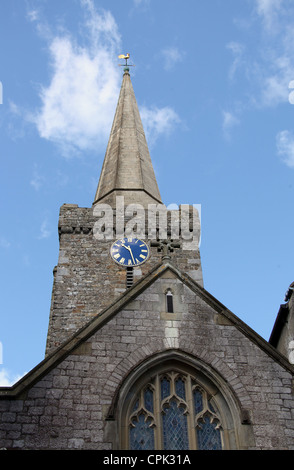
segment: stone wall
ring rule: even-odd
[[[0,396],[0,447],[26,449],[110,449],[119,447],[119,409],[115,404],[122,386],[133,371],[151,358],[155,358],[164,352],[167,356],[176,352],[196,363],[204,371],[209,370],[225,384],[236,407],[234,421],[237,449],[294,449],[294,427],[293,372],[272,348],[203,290],[191,289],[172,273],[166,272],[108,320],[75,349],[60,357],[60,361],[53,367],[48,359],[31,382],[26,377],[19,386],[17,394],[9,397],[13,391],[2,389]],[[176,299],[175,317],[167,318],[163,310],[162,297],[168,286],[172,288]],[[115,411],[111,422],[107,421],[111,409]]]
[[[98,240],[94,235],[93,230],[98,218],[94,216],[92,208],[80,208],[75,205],[65,204],[60,208],[59,227],[59,253],[58,264],[54,270],[54,277],[49,325],[47,341],[46,354],[51,352],[80,328],[111,303],[126,290],[126,269],[115,264],[110,256],[110,247],[115,240],[116,234],[110,239],[106,238]],[[196,242],[193,250],[183,249],[183,240],[182,237],[169,254],[175,265],[202,284],[202,271],[199,250]],[[148,228],[147,223],[143,235],[150,246],[151,255],[148,261],[134,269],[134,283],[146,274],[161,261],[163,252],[157,242],[159,233],[154,233],[153,243],[148,237]],[[114,229],[116,226],[116,220],[114,215]]]

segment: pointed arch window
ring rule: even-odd
[[[171,450],[186,450],[190,449],[219,450],[223,448],[222,439],[222,425],[219,412],[208,391],[203,388],[191,374],[171,370],[164,373],[159,373],[140,389],[131,402],[131,411],[128,417],[128,448],[132,450],[152,450],[156,449]]]

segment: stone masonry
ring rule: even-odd
[[[121,91],[101,174],[92,208],[81,208],[73,204],[65,204],[60,208],[59,225],[59,259],[55,268],[45,359],[13,386],[0,388],[0,448],[28,450],[78,449],[85,450],[114,450],[127,448],[134,410],[139,396],[142,404],[147,385],[154,389],[154,403],[160,404],[160,389],[155,387],[170,373],[187,385],[187,425],[190,436],[196,436],[197,417],[193,418],[193,395],[203,387],[206,402],[201,421],[213,415],[221,427],[217,432],[223,449],[294,450],[294,367],[281,349],[284,343],[291,343],[293,324],[291,319],[291,331],[283,330],[285,314],[279,316],[272,345],[262,338],[204,289],[199,249],[200,222],[198,213],[190,205],[188,224],[182,217],[185,207],[167,212],[167,229],[163,236],[159,215],[150,229],[146,211],[150,204],[162,204],[128,70],[125,70]],[[115,239],[135,235],[149,244],[151,256],[143,264],[129,268],[134,279],[127,278],[127,269],[115,263],[110,256],[110,248]],[[98,209],[109,204],[113,224],[106,224],[97,231]],[[123,195],[126,204],[137,203],[137,213],[127,215],[122,224],[119,201]],[[160,409],[154,419],[155,432],[160,436],[164,410]],[[143,225],[136,217],[140,211],[138,203],[144,208]],[[293,319],[293,297],[286,314]],[[181,223],[175,233],[173,223],[178,214]],[[185,446],[199,448],[196,437]],[[152,446],[163,447],[159,438]],[[142,417],[142,407],[135,412]],[[173,308],[168,306],[171,296]],[[280,349],[276,347],[281,336]],[[176,395],[170,393],[170,402]]]
[[[93,214],[93,208],[81,208],[75,205],[65,204],[60,208],[59,227],[59,255],[58,264],[54,271],[54,280],[46,350],[47,354],[69,337],[111,303],[126,290],[126,269],[122,268],[113,262],[109,255],[110,248],[115,238],[110,239],[98,240],[93,236],[93,226],[98,219]],[[181,226],[179,232],[180,239],[175,240],[175,246],[169,254],[180,269],[187,273],[202,284],[202,274],[200,256],[198,246],[198,239],[200,235],[200,223],[196,213],[194,221],[191,217],[191,230],[194,222],[194,233],[198,236],[193,250],[183,250]],[[158,238],[158,233],[154,233],[153,243],[148,238],[147,215],[144,233],[139,233],[150,245],[151,255],[148,261],[142,265],[134,268],[134,281],[137,281],[161,261],[162,255]],[[167,234],[170,239],[170,233],[168,229]],[[126,217],[125,228],[128,221]],[[168,227],[170,227],[170,216],[169,221]]]
[[[148,358],[160,359],[161,354],[178,354],[187,359],[198,358],[194,366],[208,371],[217,381],[221,376],[223,385],[228,388],[235,404],[235,449],[294,449],[293,388],[293,369],[276,350],[256,334],[195,282],[167,263],[150,274],[125,294],[125,303],[114,309],[108,309],[94,320],[92,327],[76,336],[75,342],[70,341],[60,350],[49,356],[14,388],[1,389],[0,398],[1,423],[0,428],[0,447],[19,449],[119,449],[120,390],[127,377]],[[178,307],[174,315],[168,318],[162,313],[162,297],[168,285],[174,289]]]

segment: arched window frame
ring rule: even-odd
[[[204,431],[204,425],[210,427],[210,432],[215,435],[214,449],[219,450],[223,449],[222,436],[222,428],[220,415],[211,402],[212,398],[207,390],[200,385],[194,375],[181,371],[171,369],[153,376],[138,392],[130,403],[130,410],[134,409],[129,415],[128,422],[129,432],[127,437],[127,447],[132,450],[150,450],[154,449],[175,450],[200,449],[212,451],[212,448],[204,444],[200,445],[202,441],[201,436]],[[178,426],[180,431],[178,435],[170,437],[171,422],[175,420],[181,421],[182,427]],[[194,398],[194,391],[201,396],[201,409],[195,411]],[[144,434],[144,444],[139,445],[137,437],[133,438],[135,429],[141,437],[143,443],[143,432]],[[148,398],[152,394],[152,401]]]
[[[132,408],[136,394],[150,383],[150,378],[172,371],[181,374],[190,374],[196,381],[197,385],[201,387],[209,396],[212,404],[217,411],[217,415],[221,426],[222,449],[231,449],[246,448],[240,441],[239,434],[242,442],[247,439],[246,434],[240,427],[242,423],[241,418],[242,413],[238,403],[226,383],[211,369],[201,362],[178,351],[169,351],[168,353],[164,352],[159,354],[156,358],[150,358],[146,362],[141,364],[127,379],[121,388],[111,408],[111,414],[116,416],[115,421],[118,428],[118,433],[117,449],[129,449],[129,419],[132,413]],[[162,442],[156,438],[154,445],[154,450],[162,450]],[[200,425],[200,415],[196,418]],[[157,423],[154,421],[153,426]],[[203,411],[202,415],[206,415]]]

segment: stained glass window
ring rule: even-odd
[[[132,421],[132,425],[130,429],[130,445],[132,450],[154,450],[154,430],[150,426],[150,419],[146,418],[142,413],[137,418],[137,420],[133,419]]]
[[[175,383],[176,393],[178,396],[184,400],[185,400],[185,384],[182,378],[178,378]]]
[[[173,371],[157,374],[137,392],[133,399],[129,419],[129,449],[134,450],[187,450],[192,449],[215,450],[222,449],[222,429],[220,417],[213,397],[203,388],[198,384],[196,379],[190,375]]]
[[[165,377],[163,377],[161,381],[161,398],[163,399],[169,396],[170,394],[170,384],[169,380]]]
[[[216,425],[212,422],[209,416],[204,416],[203,421],[197,429],[198,444],[198,448],[202,450],[219,450],[223,447],[221,445],[221,441],[220,430],[216,429]]]
[[[171,400],[169,404],[164,407],[164,411],[162,417],[162,428],[164,444],[164,450],[184,450],[189,449],[188,437],[187,428],[187,418],[184,414],[183,415],[184,411],[183,407],[179,406],[175,400]]]
[[[194,403],[195,415],[196,415],[202,411],[203,407],[202,397],[202,393],[198,389],[194,389],[194,394],[193,392],[194,399]]]
[[[149,387],[145,390],[144,394],[144,398],[145,406],[148,411],[153,412],[153,392]]]
[[[215,410],[210,400],[208,400],[207,394],[196,386],[193,391],[194,403],[195,416],[197,421],[197,439],[198,449],[203,450],[222,450],[220,428],[220,423]]]
[[[154,420],[153,411],[154,407],[153,400],[153,386],[150,384],[139,392],[134,403],[130,420],[130,432],[129,430],[130,448],[133,450],[154,450]]]

